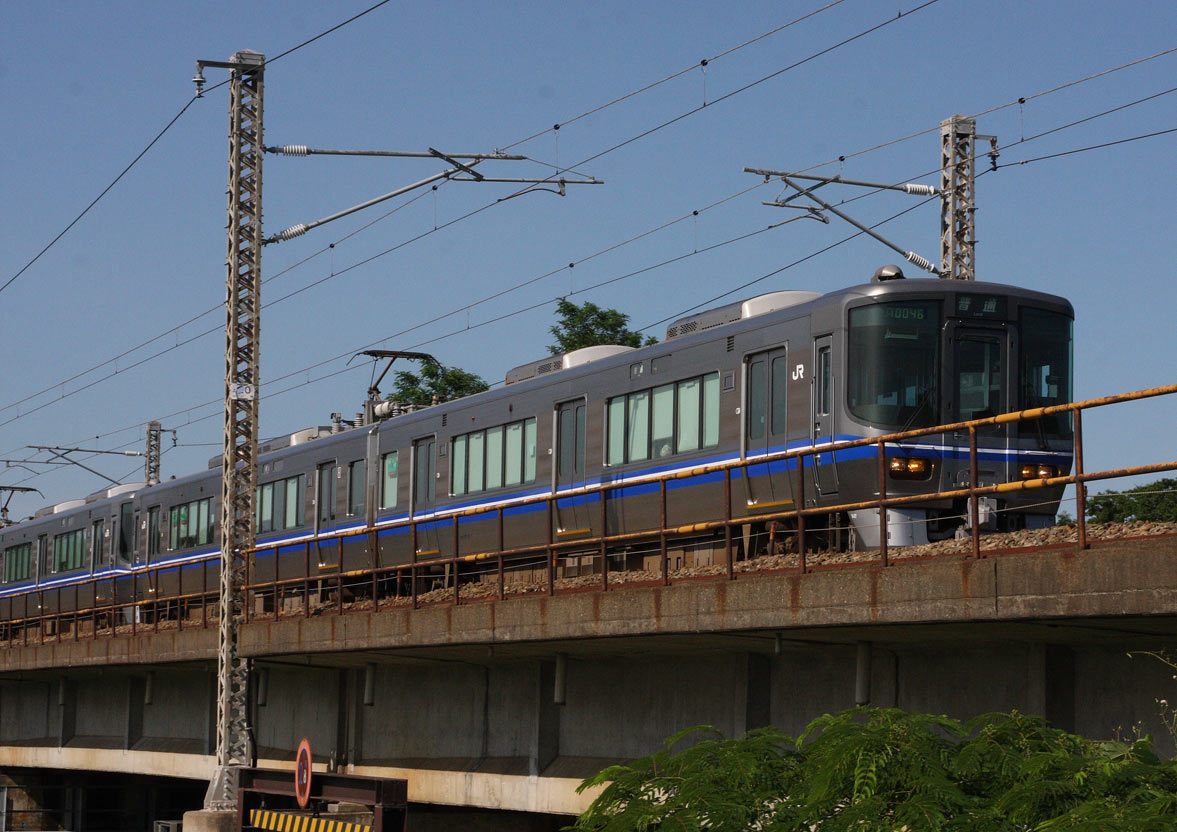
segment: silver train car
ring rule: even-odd
[[[728,492],[730,516],[748,518],[735,542],[740,558],[769,552],[775,537],[756,517],[794,508],[800,478],[805,508],[851,504],[878,496],[879,464],[872,446],[827,450],[806,459],[799,478],[796,458],[755,461],[776,452],[941,425],[1072,400],[1072,306],[1063,298],[994,283],[886,278],[898,270],[881,270],[871,283],[825,294],[781,290],[674,321],[662,343],[643,348],[593,347],[516,367],[496,390],[362,424],[312,428],[265,443],[261,447],[256,524],[260,549],[251,567],[252,582],[366,571],[385,566],[659,528],[663,513],[658,479],[668,477],[665,508],[667,527],[724,519]],[[152,486],[126,485],[42,510],[28,520],[0,529],[0,621],[217,590],[220,457],[205,471]],[[980,486],[1070,473],[1073,429],[1068,413],[978,430]],[[969,485],[969,433],[942,432],[887,446],[887,496],[929,494]],[[888,545],[918,544],[951,536],[967,521],[964,500],[930,499],[888,511]],[[984,527],[1007,530],[1052,525],[1062,487],[1010,492],[984,503]],[[874,549],[881,534],[876,510],[831,516],[826,545]],[[725,549],[721,530],[676,543],[674,567],[718,562]],[[621,547],[609,551],[611,569],[651,568],[650,551]],[[561,558],[562,576],[593,569],[595,545]],[[685,475],[701,465],[734,460],[750,463],[732,471],[730,490],[722,472]],[[554,509],[528,498],[555,494]]]

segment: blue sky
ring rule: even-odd
[[[555,297],[567,294],[628,312],[635,327],[648,327],[732,291],[712,305],[776,289],[832,290],[864,281],[897,255],[862,237],[739,291],[735,289],[843,238],[852,230],[840,223],[797,222],[695,254],[780,221],[781,211],[760,205],[780,191],[741,171],[744,166],[828,172],[870,181],[905,181],[939,168],[938,123],[952,113],[979,114],[978,131],[999,136],[1004,167],[978,180],[978,277],[1068,296],[1076,308],[1077,397],[1100,396],[1174,382],[1176,133],[1016,166],[1024,160],[1177,127],[1177,52],[1045,95],[1039,93],[1177,47],[1177,14],[1159,2],[936,2],[847,0],[720,58],[719,54],[824,7],[829,2],[390,3],[266,68],[265,143],[341,148],[483,152],[506,146],[537,161],[486,164],[487,176],[546,176],[559,163],[606,183],[496,202],[513,191],[508,185],[450,183],[413,201],[403,197],[264,251],[265,302],[311,287],[264,310],[262,328],[262,435],[279,435],[359,410],[371,369],[345,358],[366,346],[425,350],[498,383],[512,366],[546,355]],[[178,431],[179,446],[163,456],[165,477],[203,468],[221,442],[227,97],[223,87],[194,102],[146,155],[79,223],[0,294],[0,456],[24,458],[29,444],[142,449],[143,423],[155,417]],[[195,59],[223,60],[245,47],[274,57],[367,8],[371,2],[9,2],[0,17],[0,194],[0,285],[17,273],[126,167],[192,97]],[[264,166],[266,234],[335,212],[433,173],[439,164],[426,160],[266,156]],[[1094,412],[1086,423],[1089,469],[1174,459],[1171,399]],[[14,497],[13,516],[103,488],[103,481],[81,469],[0,471],[0,483],[34,485],[45,494]],[[902,246],[938,259],[939,209],[930,203],[879,229]],[[915,203],[912,197],[891,193],[860,199],[846,210],[872,224]],[[107,457],[86,462],[118,479],[138,480],[138,460]],[[579,120],[583,113],[688,67],[683,75]],[[1156,98],[1031,141],[1020,141],[1161,92]],[[778,71],[887,21],[889,25],[792,69]],[[594,289],[589,287],[689,253],[679,262]],[[684,216],[681,221],[597,257],[593,255]],[[602,152],[688,112],[677,122],[607,153]],[[527,287],[471,307],[471,303],[527,281]],[[862,152],[923,130],[921,137]],[[471,218],[426,233],[486,205]]]

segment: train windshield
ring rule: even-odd
[[[862,421],[899,430],[929,427],[939,424],[940,410],[939,383],[941,302],[933,300],[884,303],[854,308],[849,311],[847,371],[847,401],[850,412]]]
[[[1020,336],[1020,408],[1025,409],[1063,404],[1072,401],[1072,319],[1064,314],[1038,309],[1023,307],[1019,314]],[[1072,418],[1070,413],[1060,413],[1034,420],[1023,421],[1020,425],[1022,435],[1038,436],[1042,433],[1053,437],[1070,438],[1072,434]]]

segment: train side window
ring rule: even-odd
[[[647,459],[649,455],[649,390],[629,395],[629,405],[627,409],[628,433],[628,462],[639,461]]]
[[[523,445],[524,433],[523,424],[517,422],[505,426],[504,451],[504,484],[508,486],[520,484],[523,480]]]
[[[652,457],[659,458],[671,455],[673,446],[674,426],[674,402],[675,390],[674,385],[665,385],[652,390],[652,406],[651,437]]]
[[[751,440],[764,439],[766,426],[767,383],[766,361],[758,360],[750,363],[748,367],[747,438]]]
[[[612,398],[606,404],[606,465],[616,465],[692,451],[717,445],[719,437],[719,373],[711,373],[650,389]]]
[[[832,408],[832,355],[830,346],[823,346],[818,349],[816,365],[816,379],[817,389],[815,397],[815,405],[817,409],[817,415],[830,415]]]
[[[43,575],[48,574],[50,565],[49,560],[48,539],[47,535],[39,535],[37,541],[37,569],[38,575]]]
[[[210,497],[173,506],[169,513],[169,550],[185,549],[213,542],[213,498]]]
[[[4,583],[9,583],[26,580],[31,576],[32,546],[31,541],[8,547],[4,554]]]
[[[453,437],[452,441],[451,472],[451,494],[456,496],[534,481],[536,474],[535,462],[536,424],[535,417]]]
[[[85,557],[85,530],[79,529],[59,534],[54,537],[52,572],[57,573],[78,569],[83,565]]]
[[[353,462],[349,466],[348,503],[348,513],[351,517],[364,514],[366,506],[366,460],[361,459]]]
[[[607,408],[608,427],[607,432],[607,453],[606,464],[611,465],[619,465],[625,462],[626,416],[626,396],[619,396],[609,401]]]
[[[490,428],[486,432],[486,489],[500,488],[503,483],[503,450],[504,440],[503,427]]]
[[[398,451],[393,451],[383,455],[382,464],[381,509],[394,508],[397,504],[398,476]]]
[[[153,506],[148,508],[147,533],[147,552],[149,559],[159,554],[160,550],[160,506]]]
[[[256,493],[256,531],[263,532],[290,529],[302,524],[304,489],[304,476],[300,474],[295,476],[258,486]]]

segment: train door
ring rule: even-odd
[[[414,441],[412,462],[414,475],[412,491],[412,513],[415,519],[421,515],[431,514],[435,511],[436,491],[436,437],[430,436]],[[416,555],[420,557],[431,557],[440,553],[437,523],[428,522],[418,525]]]
[[[948,352],[952,357],[952,375],[946,382],[948,416],[951,421],[963,421],[994,416],[1008,411],[1011,405],[1009,377],[1009,335],[1006,326],[983,326],[950,323],[948,328],[949,346]],[[979,469],[986,484],[1008,479],[1010,429],[1008,425],[993,425],[978,429],[978,444],[981,448]],[[952,439],[956,447],[968,448],[968,431],[958,431]]]
[[[811,439],[814,447],[836,440],[835,411],[837,380],[833,365],[832,336],[826,335],[815,339],[814,345],[810,405],[812,409],[812,430]],[[838,493],[838,477],[835,452],[815,454],[813,458],[813,483],[818,495],[829,495]]]
[[[117,550],[118,559],[120,563],[141,563],[136,557],[137,551],[135,544],[135,517],[133,503],[125,502],[119,505],[118,519]]]
[[[787,449],[787,391],[791,371],[788,365],[787,344],[772,350],[747,356],[745,366],[745,458],[750,460]],[[765,464],[748,466],[745,478],[747,503],[749,507],[777,510],[792,504],[793,485],[791,479],[788,460],[779,460]]]
[[[91,543],[91,573],[97,570],[100,570],[107,565],[105,557],[105,523],[104,519],[99,519],[92,522]]]
[[[583,487],[586,483],[585,473],[586,457],[586,404],[584,398],[559,404],[556,411],[556,457],[554,469],[555,489],[561,491]],[[565,539],[580,534],[588,534],[591,530],[587,495],[582,494],[557,500],[555,512],[555,534]]]
[[[332,530],[336,516],[336,501],[337,497],[336,484],[337,475],[335,461],[319,464],[316,470],[316,501],[315,530],[316,534],[326,533]]]

